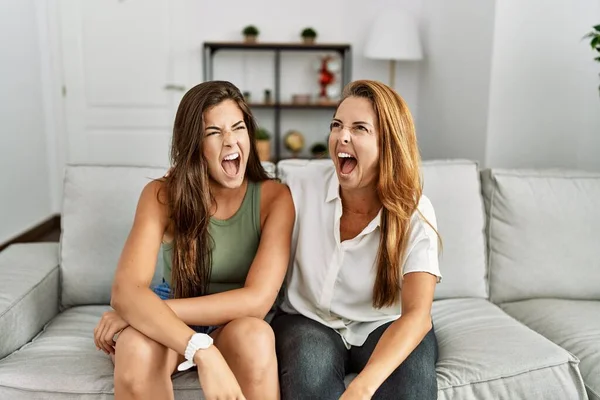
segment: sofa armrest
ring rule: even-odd
[[[0,359],[10,354],[31,340],[42,328],[49,321],[58,314],[59,294],[59,251],[57,243],[32,243],[11,245],[0,253]]]

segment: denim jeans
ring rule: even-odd
[[[345,390],[344,377],[349,373],[360,373],[365,366],[380,338],[391,322],[380,327],[370,334],[363,346],[352,346],[350,350],[346,348],[339,334],[332,329],[304,316],[278,313],[271,322],[275,335],[282,400],[311,399],[338,400]],[[422,341],[378,389],[372,399],[428,400],[437,399],[437,383],[435,366],[438,355],[437,341],[433,327]]]

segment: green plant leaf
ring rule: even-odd
[[[591,32],[582,37],[582,40],[586,39],[591,38],[597,35],[597,33],[593,32]]]
[[[596,49],[596,48],[600,43],[600,36],[596,36],[591,40],[590,44],[592,48],[592,49]]]
[[[593,27],[596,31],[600,31],[600,24],[598,25],[597,25]]]
[[[597,57],[593,59],[596,60],[594,61],[600,62],[600,57]]]

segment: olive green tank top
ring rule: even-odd
[[[210,218],[209,232],[213,240],[212,257],[212,268],[209,289],[209,293],[215,293],[243,287],[247,275],[258,248],[260,237],[260,195],[261,183],[248,181],[246,193],[239,209],[233,216],[225,220]],[[172,260],[173,252],[172,243],[162,243],[164,267],[163,276],[166,282],[171,286]]]

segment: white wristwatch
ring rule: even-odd
[[[188,343],[184,354],[186,361],[182,362],[178,367],[178,371],[184,371],[189,369],[196,365],[194,362],[194,357],[197,351],[201,349],[206,349],[212,345],[213,341],[212,337],[206,334],[202,333],[195,333],[190,339]]]

